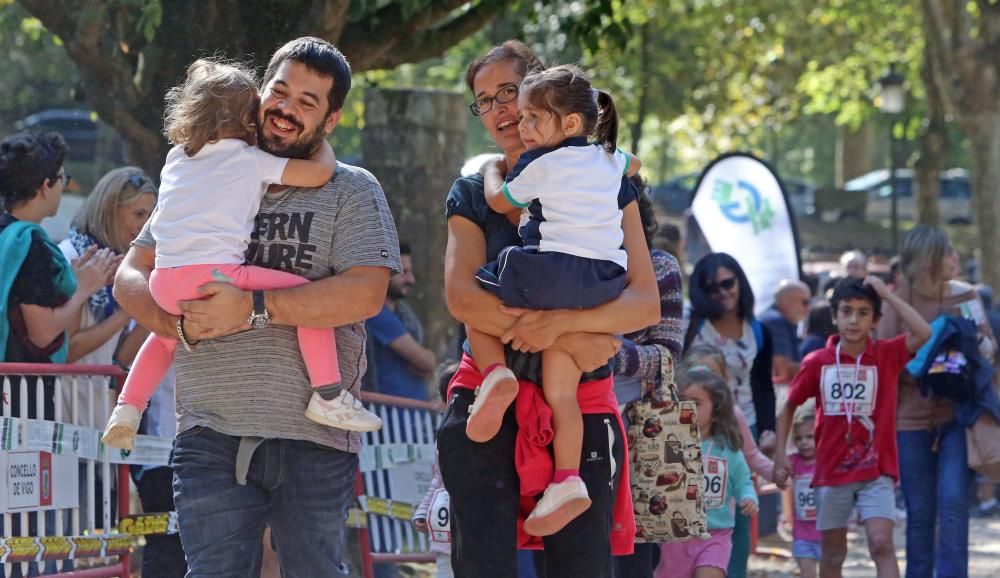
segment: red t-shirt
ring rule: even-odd
[[[832,486],[873,480],[883,475],[898,479],[898,456],[895,427],[899,375],[911,357],[904,334],[889,340],[869,340],[865,350],[858,360],[841,351],[839,367],[836,359],[839,336],[834,334],[829,340],[826,347],[807,355],[790,387],[787,401],[795,408],[811,398],[816,398],[815,442],[817,461],[813,486]]]

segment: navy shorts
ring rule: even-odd
[[[498,297],[508,306],[542,310],[551,309],[583,309],[592,308],[617,298],[624,290],[627,272],[619,265],[611,261],[586,258],[564,253],[544,252],[510,245],[501,251],[496,261],[488,263],[479,270],[476,277],[483,287]]]

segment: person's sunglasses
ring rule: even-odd
[[[145,176],[138,174],[133,174],[127,179],[127,183],[134,188],[138,190],[148,183],[150,182]]]
[[[56,178],[61,180],[64,187],[68,186],[72,179],[72,175],[66,172],[56,175]]]
[[[738,281],[736,277],[731,277],[716,283],[710,283],[706,285],[706,289],[709,294],[716,294],[722,291],[730,291],[736,286]]]
[[[513,84],[502,87],[493,97],[483,97],[478,99],[469,105],[470,110],[474,116],[480,116],[489,112],[493,107],[495,102],[501,104],[505,104],[510,102],[517,98],[519,91],[518,86]]]

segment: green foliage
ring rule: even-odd
[[[0,67],[4,72],[4,81],[0,83],[0,128],[5,134],[13,130],[15,122],[31,114],[48,108],[63,107],[73,108],[80,107],[78,85],[79,74],[63,48],[61,40],[47,31],[38,19],[31,17],[16,3],[5,1],[0,3]]]

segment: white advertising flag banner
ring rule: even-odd
[[[748,278],[756,300],[756,315],[771,305],[774,291],[782,279],[799,279],[800,264],[794,226],[785,195],[777,177],[767,165],[753,156],[741,153],[721,156],[707,167],[701,176],[692,203],[691,211],[712,251],[728,253],[739,262]]]

